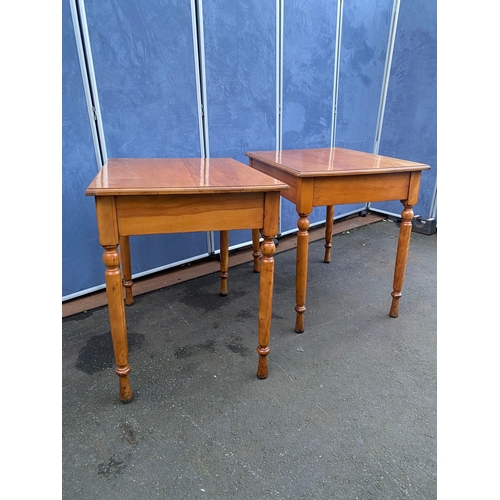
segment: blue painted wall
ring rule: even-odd
[[[339,74],[339,83],[335,146],[373,153],[380,102],[382,92],[393,5],[393,0],[351,0],[344,2]]]
[[[114,0],[85,0],[85,6],[108,158],[117,157],[200,157],[200,147],[194,54],[190,4],[176,0],[129,0],[125,2]],[[174,262],[208,254],[207,233],[187,233],[183,234],[155,235],[131,237],[132,269],[133,274],[165,266]]]
[[[98,172],[98,168],[92,138],[76,44],[69,3],[64,1],[62,7],[62,57],[64,62],[62,70],[62,260],[62,296],[68,295],[99,285],[103,282],[103,274],[102,251],[98,241],[94,199],[83,196],[90,181]]]
[[[380,101],[382,93],[385,66],[391,23],[393,0],[350,0],[344,3],[342,22],[342,32],[340,58],[335,146],[373,153],[374,148]],[[335,206],[335,217],[364,207],[364,204],[352,204]]]
[[[248,165],[248,159],[244,153],[251,150],[267,150],[276,148],[276,10],[274,1],[248,0],[239,3],[232,0],[203,0],[203,18],[205,46],[207,105],[209,134],[208,140],[211,157],[229,157]],[[251,241],[251,231],[230,231],[230,246]],[[219,235],[215,232],[215,247],[219,249]]]
[[[201,156],[191,4],[188,0],[84,0],[96,81],[108,157]],[[248,164],[244,151],[276,148],[277,73],[276,68],[276,1],[202,0],[203,16],[209,150],[212,157],[231,157]],[[436,4],[425,0],[401,1],[401,5],[379,153],[429,163],[433,171],[423,173],[420,201],[414,212],[427,218],[433,197],[436,174]],[[281,137],[283,148],[329,147],[331,135],[338,0],[285,0],[283,24],[282,124]],[[104,270],[97,238],[94,200],[83,195],[97,170],[68,1],[63,0],[63,152],[63,296],[104,284]],[[373,152],[393,4],[393,0],[347,0],[343,2],[342,46],[340,51],[335,145]],[[131,237],[134,275],[208,253],[206,233]],[[281,232],[296,230],[297,215],[293,206],[283,199],[281,215]],[[249,230],[230,233],[230,245],[250,241]],[[372,208],[401,213],[401,204],[397,202],[372,204]],[[314,224],[325,219],[325,208],[317,207],[309,219]],[[336,206],[336,216],[362,206]]]
[[[284,5],[283,35],[283,66],[282,149],[294,149],[324,147],[330,147],[331,142],[336,35],[337,25],[337,1],[323,0],[308,3],[301,0],[287,0]],[[296,229],[298,217],[294,204],[282,198],[281,211],[281,228],[282,232]],[[316,207],[309,217],[311,223],[325,220],[325,207]]]
[[[437,91],[437,51],[436,2],[424,0],[401,1],[395,44],[380,145],[379,154],[403,158],[414,161],[426,163],[431,166],[431,170],[423,172],[420,191],[419,202],[414,209],[415,215],[420,215],[424,218],[429,218],[436,178],[437,154]],[[371,208],[384,210],[392,213],[401,214],[403,206],[398,202],[373,203]]]

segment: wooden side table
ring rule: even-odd
[[[325,253],[324,261],[329,263],[332,236],[334,205],[392,200],[400,200],[403,205],[402,218],[397,249],[390,316],[397,317],[399,301],[403,284],[412,227],[413,207],[418,201],[421,172],[430,168],[425,164],[340,148],[320,148],[314,149],[246,152],[251,167],[285,182],[290,186],[290,190],[282,193],[283,197],[294,203],[299,217],[298,222],[296,270],[296,315],[295,332],[300,333],[305,331],[304,320],[307,280],[309,215],[315,206],[326,206]]]
[[[263,241],[259,249],[263,256],[260,278],[258,336],[258,378],[267,378],[267,359],[269,346],[274,276],[274,240],[278,231],[279,206],[280,192],[289,188],[286,184],[232,159],[213,159],[110,158],[86,190],[85,195],[95,197],[99,241],[104,249],[105,279],[110,323],[117,374],[120,382],[119,399],[125,403],[133,399],[129,378],[128,346],[124,302],[124,287],[127,304],[133,304],[129,242],[129,236],[150,234],[220,230],[221,234],[221,295],[227,294],[228,248],[228,230],[262,228]]]

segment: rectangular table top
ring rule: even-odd
[[[137,195],[177,194],[243,192],[257,192],[280,191],[289,189],[288,185],[231,158],[111,158],[104,165],[85,192],[86,196]]]
[[[426,164],[342,148],[315,148],[311,149],[260,151],[252,151],[244,154],[249,157],[298,177],[320,177],[390,173],[418,171],[430,169]]]

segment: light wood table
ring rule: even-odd
[[[269,347],[274,271],[275,238],[278,232],[280,191],[288,189],[287,185],[232,159],[162,159],[110,158],[86,190],[85,195],[95,197],[99,242],[104,249],[105,279],[110,324],[117,374],[119,378],[119,399],[127,403],[132,397],[129,375],[128,346],[124,303],[133,304],[129,236],[136,235],[220,230],[221,246],[221,295],[227,295],[229,230],[262,228],[263,240],[259,250],[263,254],[260,281],[258,330],[258,349],[259,358],[257,374],[259,378],[267,378],[267,358]],[[258,246],[253,253],[259,254]]]
[[[296,269],[296,313],[295,332],[300,333],[305,331],[304,320],[307,280],[309,215],[315,206],[326,206],[325,252],[324,261],[330,263],[330,250],[332,246],[332,235],[334,211],[334,205],[392,200],[400,200],[403,207],[395,266],[391,307],[389,313],[391,317],[397,317],[399,301],[401,297],[412,228],[413,207],[418,201],[421,172],[430,168],[425,164],[340,148],[320,148],[314,149],[246,152],[251,167],[279,179],[290,186],[290,190],[282,193],[283,197],[294,203],[299,217],[298,222]]]

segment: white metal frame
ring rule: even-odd
[[[99,171],[107,160],[107,155],[105,139],[103,131],[102,121],[94,69],[88,29],[85,12],[84,0],[69,0],[78,54],[89,118],[96,159],[97,167]]]
[[[374,154],[378,154],[385,110],[388,89],[393,56],[398,20],[399,14],[400,0],[394,0],[393,9],[389,34],[387,51],[384,74],[377,123],[375,137],[373,152]]]
[[[374,154],[378,154],[379,150],[380,142],[382,131],[384,116],[392,62],[397,29],[399,14],[400,0],[394,0],[393,9],[391,19],[385,65],[379,108],[373,151]],[[401,214],[394,213],[378,209],[375,209],[376,212],[396,217],[401,218]],[[366,209],[371,211],[371,203],[366,203]]]
[[[279,151],[282,149],[282,116],[283,94],[283,63],[284,15],[284,0],[276,0],[276,150]]]
[[[205,57],[204,46],[203,9],[202,0],[191,0],[191,14],[195,69],[195,73],[197,97],[199,134],[201,157],[206,158],[210,158],[208,116],[208,109],[206,85]],[[214,254],[215,250],[214,231],[206,232],[208,254]]]
[[[69,0],[82,78],[98,171],[107,160],[107,153],[92,56],[88,28],[86,20],[84,0]],[[196,83],[200,148],[202,157],[210,158],[208,115],[206,84],[203,19],[203,0],[190,0]],[[284,40],[284,8],[285,0],[276,0],[276,151],[282,150],[283,102],[283,62]],[[385,66],[373,152],[378,154],[382,130],[400,6],[400,0],[394,0]],[[335,147],[339,80],[340,74],[340,57],[344,0],[338,0],[337,13],[337,26],[334,68],[331,137],[330,146]],[[207,233],[208,254],[203,254],[132,275],[134,279],[143,276],[202,259],[211,254],[220,253],[215,248],[214,231]],[[62,297],[64,301],[105,288],[104,284]],[[429,217],[435,217],[437,198],[437,179],[436,182]],[[283,236],[297,232],[297,227],[281,233],[281,203],[280,205],[279,234]],[[244,242],[230,247],[231,250],[247,246],[252,242]],[[359,212],[364,209],[357,209],[335,218],[342,218]],[[401,215],[376,209],[375,212],[397,217]],[[314,227],[324,224],[326,220],[321,220],[310,225]],[[366,209],[370,209],[370,203],[366,203]]]
[[[334,65],[333,92],[332,117],[330,147],[334,147],[336,142],[337,107],[338,103],[338,92],[340,73],[340,57],[342,33],[343,9],[343,0],[338,0],[337,10],[336,41]]]

